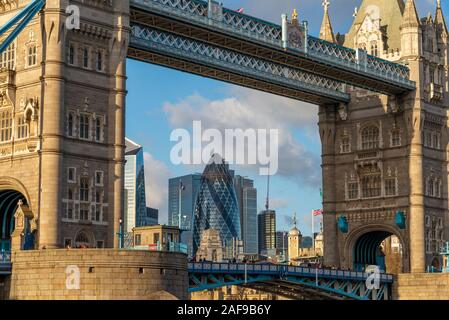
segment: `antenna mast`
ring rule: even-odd
[[[268,177],[267,186],[267,192],[266,205],[265,205],[267,212],[269,209],[269,194],[270,190],[269,192],[270,188],[270,175],[266,176]]]

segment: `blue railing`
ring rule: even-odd
[[[3,250],[1,251],[0,252],[0,264],[9,264],[11,261],[11,253],[12,252]]]
[[[313,278],[317,276],[320,278],[329,279],[347,280],[364,281],[370,277],[372,273],[357,272],[353,271],[314,268],[291,266],[278,265],[260,264],[231,264],[225,263],[197,262],[193,262],[188,265],[189,272],[204,273],[237,273],[260,274],[272,275],[279,274],[286,276],[296,276],[309,277]],[[393,275],[382,273],[380,276],[380,282],[392,283],[394,279]]]

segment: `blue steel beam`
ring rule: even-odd
[[[234,45],[242,50],[250,48],[258,55],[265,51],[271,56],[280,56],[284,59],[311,72],[315,72],[355,86],[359,86],[369,90],[390,94],[396,94],[414,90],[416,86],[414,82],[409,80],[409,70],[406,66],[369,55],[364,51],[358,51],[338,45],[310,36],[306,32],[307,45],[299,48],[286,44],[282,36],[282,27],[265,21],[224,8],[214,1],[207,2],[199,0],[130,0],[132,23],[146,24],[161,29],[172,32],[176,32],[189,37],[211,42],[222,40],[217,44],[225,47]]]
[[[254,276],[248,276],[246,280],[243,276],[237,277],[223,277],[219,279],[211,275],[203,275],[203,281],[198,284],[189,287],[188,291],[191,293],[196,292],[215,289],[222,287],[248,284],[267,281],[273,280],[272,276],[262,275]],[[226,278],[231,278],[231,280],[227,281]],[[189,275],[190,278],[195,275]],[[208,281],[213,278],[213,281]]]
[[[193,292],[233,285],[242,285],[246,283],[262,283],[265,281],[279,281],[306,287],[340,296],[358,300],[369,300],[373,299],[382,300],[390,293],[389,289],[394,280],[392,275],[380,274],[379,288],[375,289],[368,289],[366,283],[370,274],[368,273],[337,270],[327,270],[279,265],[253,265],[218,263],[189,263],[189,277],[192,285],[188,291]]]
[[[283,90],[289,89],[294,92],[290,97],[314,103],[320,102],[331,103],[347,103],[350,97],[345,91],[345,86],[340,82],[290,67],[267,61],[237,52],[187,38],[141,25],[132,25],[131,32],[130,47],[145,52],[155,53],[162,56],[189,62],[199,66],[203,65],[207,68],[213,68],[227,73],[236,74],[268,85],[275,84]],[[136,54],[131,57],[140,60],[147,60]],[[272,92],[278,94],[289,95],[277,92]],[[204,76],[210,76],[205,72]],[[266,91],[271,89],[260,89]]]

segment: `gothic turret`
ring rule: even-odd
[[[401,29],[408,27],[411,27],[418,28],[420,24],[418,15],[414,1],[415,0],[407,0],[405,7],[403,16],[401,24]]]
[[[407,0],[405,6],[400,28],[401,32],[401,49],[403,57],[417,56],[421,55],[422,51],[422,31],[420,27],[420,22],[416,8],[414,0]]]
[[[380,55],[385,52],[397,52],[401,48],[400,30],[401,18],[404,11],[404,4],[403,0],[363,0],[353,15],[354,20],[349,32],[345,35],[344,46],[355,48],[362,48],[367,50],[369,54]],[[373,44],[371,40],[376,40]]]
[[[320,31],[320,39],[321,39],[334,43],[336,42],[335,37],[329,15],[328,9],[330,4],[329,0],[324,0],[322,6],[323,4],[324,10],[324,15]]]
[[[448,33],[448,31],[446,23],[441,6],[441,0],[437,0],[437,7],[435,17],[435,22],[434,22],[436,27],[439,39],[439,41],[444,41],[442,42],[447,43]]]

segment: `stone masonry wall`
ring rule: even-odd
[[[188,292],[187,258],[184,254],[141,251],[105,250],[96,249],[78,250],[47,250],[14,252],[12,259],[13,264],[10,288],[9,299],[16,300],[131,300],[188,299]],[[80,275],[79,289],[68,289],[66,284],[69,277],[67,271],[67,266],[78,266]]]
[[[396,300],[449,300],[449,274],[427,274],[422,273],[418,274],[399,274],[393,288],[393,298]]]

